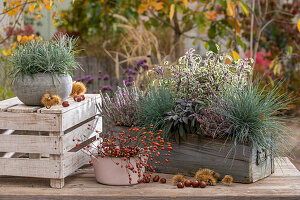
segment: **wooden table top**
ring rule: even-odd
[[[66,179],[65,187],[62,189],[54,189],[49,187],[49,180],[45,179],[13,177],[0,177],[0,199],[18,199],[22,200],[41,199],[47,200],[52,199],[82,200],[87,199],[91,200],[96,199],[181,199],[269,199],[300,199],[300,173],[288,159],[284,158],[280,165],[276,161],[275,173],[268,177],[262,180],[252,184],[242,184],[234,183],[230,186],[226,186],[220,183],[215,186],[210,186],[203,189],[199,188],[189,188],[179,189],[171,184],[172,175],[160,174],[160,177],[167,177],[167,184],[155,183],[141,184],[130,186],[109,186],[96,183],[92,167],[88,167],[79,170],[71,176]]]

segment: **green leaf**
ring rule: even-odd
[[[211,25],[208,31],[208,36],[210,39],[214,39],[216,36],[216,25],[214,24],[212,25]]]
[[[288,46],[288,56],[291,57],[292,56],[293,48],[292,46]]]
[[[225,10],[226,10],[227,6],[226,0],[218,0],[219,5]]]
[[[240,36],[237,35],[237,43],[242,47],[245,52],[247,48],[247,46],[242,40],[240,37]]]
[[[159,20],[157,20],[154,18],[149,18],[150,21],[153,26],[156,27],[160,25],[158,21]]]
[[[218,51],[217,47],[215,42],[211,41],[208,42],[209,50],[210,50],[214,52],[215,53],[219,52]]]
[[[180,141],[179,135],[179,131],[178,129],[175,133],[175,140],[178,145]]]
[[[179,132],[181,137],[183,137],[183,136],[185,133],[182,123],[179,127]]]

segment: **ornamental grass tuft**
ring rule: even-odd
[[[155,130],[162,129],[164,130],[166,126],[166,122],[165,119],[167,115],[167,113],[171,111],[175,106],[176,104],[174,99],[175,95],[171,89],[165,86],[161,86],[155,87],[156,86],[151,86],[148,91],[146,95],[142,96],[141,97],[139,102],[138,103],[138,108],[139,112],[137,124],[141,126],[153,125],[153,129]]]
[[[67,74],[72,75],[72,70],[80,67],[79,63],[75,59],[76,50],[73,50],[76,41],[74,38],[62,34],[55,37],[53,41],[33,40],[22,45],[19,45],[10,58],[9,61],[13,68],[10,74],[14,77],[28,75],[32,77],[37,73],[50,73],[54,75],[60,74],[67,75]]]
[[[290,146],[287,138],[290,133],[285,123],[290,119],[287,117],[282,115],[282,112],[286,110],[291,101],[287,94],[281,94],[280,89],[280,85],[275,86],[272,90],[267,91],[266,87],[260,89],[259,84],[250,82],[245,85],[239,85],[236,87],[229,86],[224,89],[223,95],[217,96],[215,104],[214,104],[216,112],[226,120],[229,124],[228,129],[221,135],[227,138],[227,140],[232,140],[234,145],[232,151],[237,144],[249,144],[261,152],[266,151],[268,156],[271,152],[275,156],[287,156]]]

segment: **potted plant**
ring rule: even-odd
[[[115,131],[115,129],[108,129],[99,135],[98,141],[100,141],[99,145],[89,145],[82,150],[92,157],[90,162],[94,167],[96,179],[99,183],[110,185],[123,185],[136,184],[142,182],[148,183],[153,172],[155,172],[156,164],[163,166],[168,160],[166,157],[163,161],[158,159],[161,154],[165,154],[170,155],[170,151],[172,148],[170,143],[166,143],[162,137],[162,131],[153,132],[153,126],[145,128],[138,129],[135,123],[127,130],[119,131]],[[113,126],[119,126],[121,122],[117,122]]]
[[[218,53],[208,52],[204,58],[197,54],[191,49],[174,65],[158,66],[155,71],[158,75],[155,82],[166,89],[162,92],[153,92],[157,95],[151,95],[151,89],[138,102],[138,117],[145,127],[148,123],[155,124],[155,129],[163,129],[164,137],[176,142],[173,146],[173,152],[167,167],[158,167],[159,171],[165,173],[181,173],[192,176],[201,168],[209,168],[223,175],[229,174],[233,176],[235,182],[251,183],[268,176],[274,171],[274,156],[285,156],[288,149],[287,135],[288,131],[285,124],[286,120],[280,113],[288,107],[289,99],[286,95],[280,93],[280,88],[276,85],[270,90],[259,87],[259,82],[252,82],[250,78],[252,73],[251,59],[243,59],[234,61],[230,56]],[[165,95],[171,93],[176,95]],[[151,96],[156,98],[145,98]]]
[[[13,69],[10,74],[14,77],[13,84],[15,94],[25,105],[42,105],[41,100],[44,94],[57,95],[61,98],[62,101],[66,99],[70,94],[72,89],[72,70],[80,67],[79,63],[75,60],[74,54],[77,53],[73,49],[75,43],[74,39],[65,35],[58,35],[52,41],[34,40],[18,46],[18,47],[10,57],[9,62],[12,65]]]

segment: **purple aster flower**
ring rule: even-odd
[[[76,79],[76,82],[81,82],[82,80],[83,79],[80,78]]]
[[[132,69],[128,68],[125,70],[125,73],[130,74],[136,74],[138,72]]]
[[[93,76],[89,75],[85,75],[82,79],[82,80],[87,81]]]
[[[149,68],[148,64],[144,64],[141,66],[145,69],[143,70],[148,70]]]
[[[128,81],[125,80],[124,82],[126,87],[132,86],[134,84],[132,82]]]
[[[128,81],[131,82],[134,80],[134,77],[131,75],[128,76]]]
[[[112,86],[108,85],[109,86],[103,86],[99,89],[103,92],[108,91],[112,91],[113,87],[112,89]]]
[[[148,54],[145,56],[150,58],[151,56],[152,55]]]
[[[109,80],[110,78],[111,77],[107,74],[103,76],[103,80]]]
[[[137,67],[138,66],[142,65],[142,64],[147,62],[148,61],[144,58],[139,60],[136,62]]]
[[[98,76],[98,80],[101,80],[103,78],[100,76]]]
[[[87,80],[87,84],[89,84],[93,82],[94,80],[94,78],[93,77],[89,77],[91,78]]]
[[[144,84],[142,82],[140,85],[141,90],[144,86]]]
[[[99,70],[98,73],[101,74],[102,72],[102,70]]]

